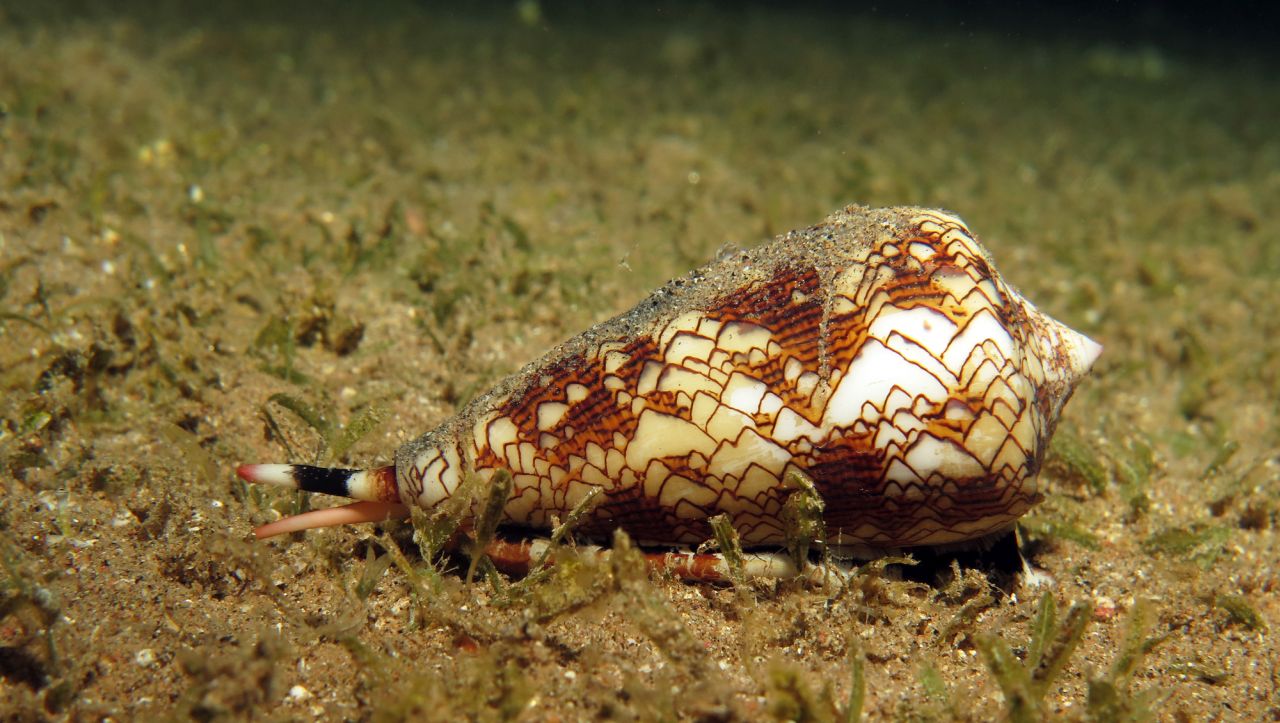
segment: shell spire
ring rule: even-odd
[[[487,480],[503,469],[513,477],[502,520],[509,525],[544,530],[597,490],[596,502],[576,530],[599,540],[621,527],[641,542],[665,545],[696,544],[710,538],[709,517],[727,514],[747,546],[777,546],[785,540],[782,507],[793,490],[785,481],[793,472],[809,476],[825,504],[824,520],[831,544],[881,549],[960,542],[1004,529],[1041,499],[1036,477],[1061,409],[1100,352],[1099,345],[1046,316],[1005,283],[965,222],[947,212],[916,208],[870,209],[851,205],[810,228],[790,232],[756,249],[728,254],[665,285],[631,310],[569,339],[466,406],[455,417],[397,450],[394,469],[395,498],[378,504],[432,508],[447,500],[470,474]],[[299,479],[266,465],[244,477]],[[305,473],[318,479],[355,480],[347,473]]]

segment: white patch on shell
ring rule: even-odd
[[[731,322],[725,324],[718,335],[716,342],[716,347],[731,353],[749,353],[752,349],[766,350],[771,337],[769,330],[761,326],[745,322]]]
[[[539,431],[546,432],[552,430],[563,419],[569,408],[567,404],[556,402],[544,402],[538,405],[537,412],[537,424]]]
[[[823,436],[822,430],[789,407],[785,407],[779,413],[770,436],[781,443],[787,444],[803,437],[816,442]]]
[[[897,333],[921,347],[934,357],[940,357],[954,338],[957,330],[956,325],[941,311],[921,306],[905,310],[894,307],[885,307],[868,328],[868,335],[887,344],[892,335]]]
[[[919,437],[910,447],[905,456],[906,463],[922,477],[927,479],[935,474],[947,479],[963,479],[981,476],[986,472],[976,458],[967,450],[951,442],[925,434]]]
[[[984,308],[975,314],[949,344],[942,355],[942,360],[946,367],[958,376],[962,376],[962,370],[976,349],[983,346],[985,342],[990,341],[998,352],[998,355],[986,354],[989,359],[993,357],[998,365],[1006,359],[1018,359],[1014,341],[1007,330],[997,319],[989,308]],[[977,360],[981,359],[981,353]]]
[[[859,351],[840,381],[826,408],[822,426],[826,428],[848,428],[861,418],[870,422],[882,417],[891,417],[899,408],[889,408],[888,401],[893,390],[900,389],[910,400],[920,396],[939,404],[947,398],[948,390],[932,375],[874,339],[869,339]],[[879,412],[870,417],[864,416],[864,404]]]
[[[698,311],[686,311],[670,321],[661,331],[657,340],[659,348],[666,348],[677,334],[684,332],[696,332],[700,321],[704,316]]]
[[[666,478],[663,482],[658,500],[661,505],[670,509],[675,509],[678,517],[692,518],[704,514],[704,509],[714,503],[717,497],[716,492],[705,486],[681,476],[672,475]],[[680,513],[684,507],[688,508],[685,515]],[[696,504],[696,508],[687,506]],[[688,505],[679,504],[686,501]]]
[[[649,395],[656,389],[659,377],[664,367],[661,363],[653,361],[647,361],[644,366],[637,381],[636,394],[641,397]]]
[[[502,455],[505,447],[515,442],[518,436],[518,428],[510,417],[502,416],[486,424],[486,438],[488,449],[497,454]],[[508,459],[509,464],[514,460]]]
[[[672,364],[683,364],[687,358],[704,362],[708,361],[715,347],[714,340],[689,332],[680,332],[674,336],[666,348],[664,356],[665,361]]]
[[[952,387],[956,385],[956,369],[950,368],[940,361],[945,351],[955,338],[957,327],[943,312],[926,307],[918,307],[906,310],[886,307],[868,328],[868,336],[879,340],[898,353],[906,360],[918,364],[940,380],[945,386]]]
[[[786,464],[792,459],[788,451],[774,442],[763,437],[752,429],[744,429],[734,442],[721,445],[711,457],[708,466],[709,474],[719,477],[731,476],[740,478],[749,466],[753,464],[759,465],[779,477]]]
[[[588,389],[585,385],[578,383],[572,383],[566,386],[566,394],[567,400],[570,405],[576,404],[586,399],[589,393]]]
[[[709,457],[716,447],[714,440],[694,424],[677,417],[646,409],[640,413],[635,432],[626,451],[626,462],[628,467],[638,470],[646,469],[651,461],[667,457],[684,456],[695,450]]]
[[[700,392],[715,394],[720,391],[720,386],[708,377],[678,366],[667,366],[660,375],[657,384],[657,391],[676,392],[683,392],[694,395]]]
[[[722,403],[745,414],[752,415],[757,413],[764,395],[768,390],[765,384],[759,380],[738,372],[732,375],[723,391],[721,399]]]

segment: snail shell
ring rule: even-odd
[[[344,518],[313,512],[259,528],[260,536],[309,527],[403,515],[407,504],[432,509],[450,497],[466,475],[509,471],[514,482],[502,516],[507,525],[545,529],[597,488],[603,493],[576,530],[600,538],[619,526],[643,543],[698,544],[711,536],[707,518],[727,513],[748,547],[783,543],[782,505],[792,490],[783,483],[791,470],[809,475],[825,503],[824,517],[831,544],[878,548],[942,544],[974,539],[1005,528],[1042,498],[1036,477],[1061,409],[1100,351],[1099,345],[1040,312],[1002,280],[986,252],[959,218],[942,211],[914,208],[870,209],[851,205],[809,229],[789,232],[754,250],[729,254],[663,286],[631,310],[571,338],[466,406],[456,416],[397,450],[394,467],[368,471],[332,470],[292,465],[245,465],[241,477],[364,499]]]

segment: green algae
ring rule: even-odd
[[[1212,602],[1213,606],[1225,612],[1229,621],[1234,624],[1240,625],[1248,630],[1255,631],[1265,630],[1270,627],[1266,620],[1259,612],[1254,604],[1245,596],[1236,594],[1224,594],[1214,596]]]
[[[783,503],[780,515],[783,525],[785,547],[797,570],[804,570],[809,563],[810,548],[816,548],[827,558],[826,544],[827,537],[823,514],[825,505],[812,479],[802,472],[790,471],[783,482],[789,491]]]
[[[747,582],[745,570],[745,558],[737,530],[732,524],[730,517],[726,514],[721,514],[708,519],[713,535],[715,546],[724,559],[730,581],[736,589],[745,591]]]
[[[482,495],[477,500],[479,507],[475,517],[469,548],[470,563],[465,576],[466,583],[471,582],[480,560],[485,557],[485,549],[494,538],[502,518],[504,508],[508,501],[514,485],[512,475],[506,470],[497,470],[488,481]]]
[[[1262,59],[1206,61],[1161,42],[1132,49],[1056,25],[1033,50],[980,23],[877,15],[787,16],[762,8],[675,8],[655,19],[636,5],[622,22],[551,6],[513,21],[509,7],[443,16],[424,8],[310,6],[302,23],[285,8],[81,6],[51,3],[0,8],[0,334],[0,462],[6,475],[5,529],[27,579],[56,596],[58,661],[37,684],[0,690],[6,710],[124,719],[190,712],[336,718],[429,714],[456,700],[474,717],[759,715],[769,676],[751,656],[785,656],[809,691],[849,679],[842,635],[855,625],[865,644],[866,716],[934,711],[934,718],[986,719],[1002,713],[997,684],[969,654],[975,636],[1037,620],[1034,600],[987,605],[975,584],[941,597],[873,566],[835,593],[753,584],[757,612],[743,612],[734,595],[646,580],[622,585],[560,536],[526,586],[495,576],[467,587],[419,518],[420,554],[403,526],[318,532],[234,550],[220,535],[245,536],[274,493],[238,484],[230,470],[245,459],[371,458],[430,427],[502,375],[730,243],[745,245],[813,221],[847,201],[953,207],[978,229],[1010,283],[1107,347],[1097,369],[1067,407],[1044,477],[1050,497],[1025,524],[1045,541],[1034,562],[1056,576],[1063,597],[1158,595],[1184,653],[1152,648],[1125,691],[1059,675],[1063,699],[1125,717],[1135,680],[1149,676],[1170,692],[1158,715],[1275,717],[1253,692],[1272,684],[1243,661],[1272,655],[1260,559],[1274,559],[1277,325],[1263,310],[1277,304],[1275,100]],[[1080,642],[1069,666],[1106,671],[1115,646],[1104,636]],[[789,623],[754,648],[738,644],[743,628],[776,618]],[[333,426],[313,425],[270,398],[281,393],[301,401]],[[38,631],[42,614],[25,605],[4,624]],[[5,645],[45,666],[39,637]],[[277,630],[288,645],[255,652],[260,631]],[[171,665],[145,669],[131,661],[145,647]],[[184,673],[177,649],[214,663]],[[315,694],[308,701],[283,696],[296,683]],[[1197,53],[1212,53],[1216,38],[1198,33]],[[923,643],[936,676],[918,674]],[[674,618],[688,637],[662,632]],[[709,668],[713,685],[689,685]]]
[[[1141,541],[1141,546],[1150,555],[1164,555],[1193,562],[1203,569],[1209,569],[1225,552],[1225,546],[1233,531],[1224,526],[1204,523],[1194,523],[1184,527],[1169,527],[1156,532]]]
[[[1057,687],[1067,665],[1081,642],[1094,611],[1093,603],[1074,603],[1059,624],[1056,602],[1051,592],[1042,594],[1037,614],[1032,624],[1025,659],[1019,661],[1007,643],[997,636],[988,634],[979,635],[976,642],[992,675],[1000,685],[1005,701],[1005,714],[1010,721],[1038,721],[1048,718],[1047,693]],[[1150,601],[1138,600],[1130,612],[1123,639],[1107,672],[1088,679],[1085,714],[1090,721],[1153,720],[1152,705],[1166,693],[1157,686],[1134,692],[1129,690],[1133,678],[1148,654],[1164,640],[1165,636],[1149,636],[1153,610]]]

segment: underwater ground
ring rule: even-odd
[[[1275,61],[1239,48],[1162,38],[1157,17],[1144,33],[1090,33],[811,9],[796,15],[772,6],[690,5],[659,11],[631,4],[602,15],[529,0],[462,13],[394,2],[361,11],[308,4],[0,3],[0,717],[17,720],[175,717],[386,720],[464,713],[478,719],[836,719],[859,712],[872,720],[1118,718],[1254,720],[1280,717],[1280,656],[1271,633],[1280,622],[1280,422],[1280,92]],[[564,551],[548,577],[466,581],[455,560],[424,562],[405,523],[326,530],[255,542],[252,527],[323,499],[243,486],[232,473],[238,462],[299,460],[371,466],[558,341],[633,304],[658,284],[709,259],[726,243],[752,245],[849,204],[942,206],[960,213],[990,248],[1006,278],[1043,309],[1105,344],[1104,357],[1067,407],[1042,479],[1050,494],[1021,527],[1032,564],[1053,579],[1043,588],[1001,583],[980,558],[918,575],[900,565],[870,564],[846,587],[757,582],[717,588],[646,576],[626,554],[602,565]]]

